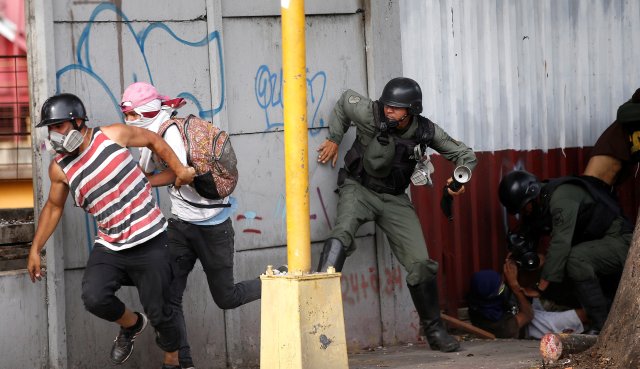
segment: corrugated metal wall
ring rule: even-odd
[[[640,2],[633,0],[504,0],[491,1],[445,0],[408,1],[401,2],[402,36],[404,74],[417,79],[423,87],[425,112],[434,120],[443,124],[451,134],[462,139],[479,151],[493,151],[507,149],[526,150],[589,146],[614,118],[617,107],[629,98],[640,84],[639,52],[637,36],[640,31]]]
[[[497,185],[502,175],[516,168],[525,168],[543,179],[582,172],[588,159],[588,150],[603,130],[614,120],[618,106],[625,102],[640,85],[640,45],[637,36],[640,32],[640,2],[617,0],[505,0],[499,1],[444,0],[412,1],[400,2],[404,74],[417,80],[423,88],[425,115],[437,122],[455,138],[462,140],[479,153],[480,163],[475,171],[467,194],[456,200],[456,219],[450,223],[441,214],[439,206],[440,187],[432,189],[414,189],[413,194],[423,225],[432,257],[441,260],[443,306],[455,314],[455,308],[465,305],[464,297],[471,273],[482,268],[501,270],[505,252],[505,218],[497,197]],[[632,181],[618,189],[627,215],[635,217],[640,191]],[[441,183],[451,175],[452,165],[438,157],[436,162],[436,183]]]

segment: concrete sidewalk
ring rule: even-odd
[[[349,369],[357,369],[391,368],[398,369],[416,369],[420,368],[439,369],[483,369],[527,369],[543,367],[539,349],[539,340],[528,340],[500,339],[492,340],[475,339],[461,342],[461,350],[453,353],[443,353],[431,350],[426,344],[417,344],[393,347],[380,347],[371,351],[349,354]]]

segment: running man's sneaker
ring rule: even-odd
[[[133,350],[134,342],[135,340],[146,327],[148,323],[148,319],[144,314],[137,312],[134,313],[138,315],[138,320],[136,324],[129,328],[125,328],[121,327],[120,331],[114,342],[111,352],[111,360],[113,364],[122,364],[129,358]]]

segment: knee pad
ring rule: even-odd
[[[407,274],[406,281],[408,285],[413,286],[417,285],[434,280],[437,276],[438,268],[438,264],[436,261],[429,259],[423,261],[417,262],[406,266]]]

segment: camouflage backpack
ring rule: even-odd
[[[238,179],[237,160],[227,132],[222,130],[210,122],[199,118],[193,115],[189,115],[185,118],[177,118],[166,121],[160,126],[158,133],[162,137],[170,126],[175,125],[180,132],[187,154],[187,163],[197,171],[192,185],[200,196],[209,199],[218,200],[230,195],[236,187]],[[195,204],[184,200],[192,205],[199,207],[217,207],[226,206],[221,204],[210,205]]]

